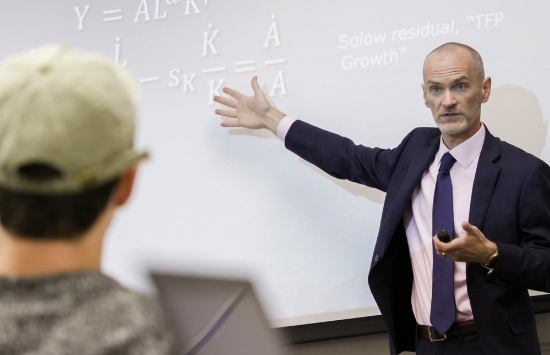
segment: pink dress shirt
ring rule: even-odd
[[[431,325],[430,320],[433,256],[432,247],[432,210],[436,179],[441,158],[445,152],[449,151],[441,138],[439,149],[434,159],[411,196],[411,204],[404,214],[403,218],[409,247],[414,278],[411,300],[413,311],[418,324]],[[461,225],[463,221],[468,221],[472,189],[479,158],[485,137],[485,125],[473,136],[452,150],[450,152],[457,161],[453,166],[450,172],[453,186],[453,207],[455,226],[455,237],[460,237],[464,232]],[[466,262],[455,262],[454,281],[455,285],[456,321],[462,321],[473,319],[466,283]],[[287,132],[296,120],[286,115],[280,123],[277,129],[276,136],[284,142]]]

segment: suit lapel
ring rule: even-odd
[[[440,135],[438,136],[432,139],[424,146],[415,148],[415,153],[411,160],[400,188],[394,203],[391,207],[390,219],[382,227],[388,227],[381,230],[381,235],[386,235],[384,246],[385,251],[395,233],[395,229],[401,221],[405,210],[411,203],[412,194],[417,185],[419,184],[423,174],[432,162],[439,147]]]
[[[488,209],[500,170],[500,168],[495,162],[500,155],[500,150],[499,139],[491,135],[487,129],[485,140],[480,154],[472,191],[469,216],[469,222],[477,227],[482,229]]]
[[[410,199],[414,190],[419,183],[422,177],[422,174],[427,170],[434,158],[439,148],[440,136],[435,137],[426,146],[418,148],[414,157],[408,169],[399,193],[400,201],[404,201],[409,204],[411,203]]]

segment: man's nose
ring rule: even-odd
[[[451,107],[457,104],[456,98],[454,94],[451,90],[447,90],[444,95],[442,104],[446,107]]]

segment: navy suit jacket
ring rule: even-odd
[[[550,167],[541,160],[493,136],[488,132],[480,155],[472,192],[469,216],[469,222],[479,228],[488,239],[498,244],[500,253],[496,266],[490,274],[479,263],[469,263],[466,268],[468,293],[480,340],[485,354],[540,354],[533,309],[527,289],[550,292]],[[420,181],[423,173],[432,162],[438,149],[441,135],[438,128],[418,128],[409,133],[395,149],[371,148],[354,144],[351,140],[315,127],[298,120],[291,127],[285,139],[285,147],[335,177],[360,183],[387,192],[369,275],[369,285],[388,328],[392,354],[415,350],[415,331],[416,324],[411,305],[413,276],[408,246],[402,219],[406,207],[410,205],[413,191]]]

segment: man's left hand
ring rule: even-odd
[[[488,259],[497,249],[497,245],[486,238],[482,232],[476,227],[465,220],[462,224],[464,232],[458,234],[454,239],[447,243],[444,243],[439,240],[437,236],[433,237],[435,248],[437,252],[440,256],[452,259],[456,261],[469,262],[474,262],[484,264]]]

